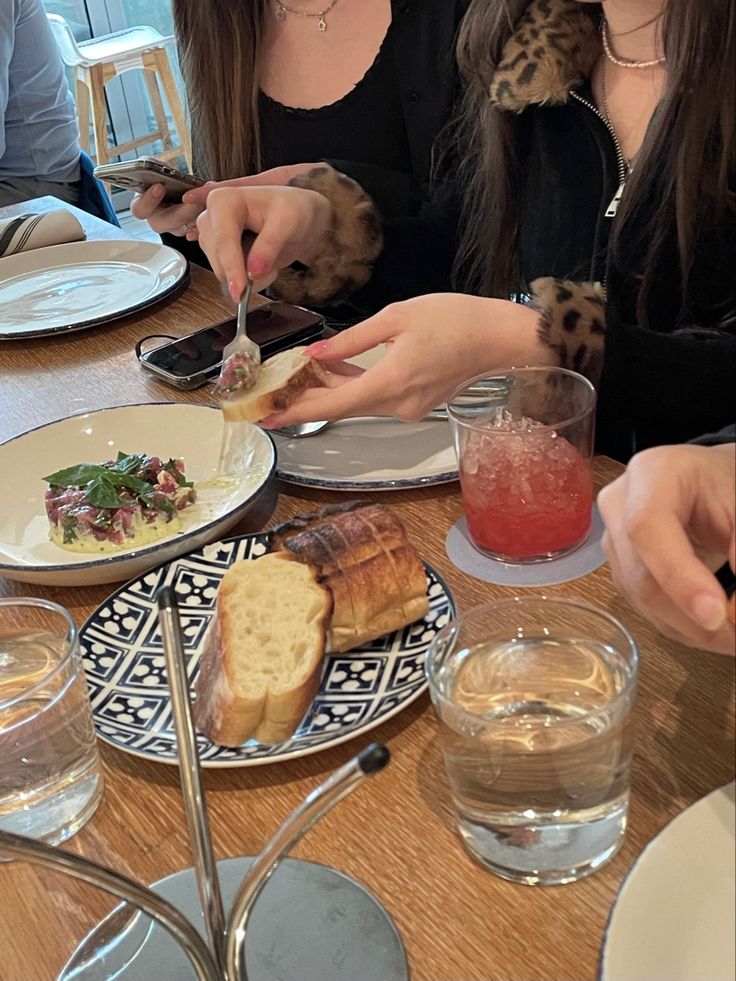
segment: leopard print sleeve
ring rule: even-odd
[[[596,386],[599,382],[602,369],[605,341],[605,290],[601,283],[580,283],[549,277],[535,279],[531,285],[533,304],[540,313],[538,333],[540,340],[554,351],[560,366],[574,370],[584,375]]]
[[[273,293],[280,299],[295,304],[326,305],[341,302],[367,283],[371,276],[372,264],[383,248],[382,222],[373,201],[355,181],[325,163],[293,179],[290,185],[316,191],[328,199],[333,209],[332,223],[323,249],[307,267],[299,263],[282,270],[272,286]]]

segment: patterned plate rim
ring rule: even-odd
[[[415,691],[399,704],[378,717],[347,732],[338,733],[332,738],[326,737],[324,742],[292,750],[272,756],[253,757],[246,759],[200,760],[200,767],[210,769],[240,768],[285,762],[333,748],[368,732],[394,717],[417,700],[428,688],[426,677]],[[250,540],[257,542],[265,540],[265,531],[237,536],[233,536],[211,543],[153,567],[123,583],[103,600],[86,619],[79,630],[80,644],[86,631],[98,617],[103,609],[110,605],[134,583],[146,576],[159,574],[178,563],[218,547]],[[125,746],[100,730],[97,717],[93,708],[92,713],[97,738],[121,752],[167,766],[179,766],[178,758],[165,758],[146,751]],[[455,618],[457,611],[454,596],[444,578],[428,563],[423,561],[425,572],[429,573],[440,586],[447,603],[450,618]]]

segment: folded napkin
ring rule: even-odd
[[[86,238],[85,232],[77,218],[67,209],[60,209],[41,214],[29,213],[6,219],[0,219],[0,258],[37,248],[82,240]]]

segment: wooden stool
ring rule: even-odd
[[[159,159],[168,160],[183,155],[191,170],[191,151],[189,133],[183,108],[165,49],[166,45],[174,41],[174,36],[165,37],[152,27],[146,26],[135,27],[77,43],[67,22],[59,15],[47,14],[64,62],[73,72],[76,108],[79,128],[81,149],[90,153],[90,105],[95,144],[95,159],[98,164],[108,163],[111,158],[161,139],[164,151],[156,155]],[[107,115],[104,88],[111,79],[133,69],[142,69],[158,129],[121,144],[109,145],[107,137]],[[162,87],[176,127],[179,143],[175,145],[167,122],[159,82]]]

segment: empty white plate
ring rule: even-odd
[[[275,470],[275,452],[270,438],[258,427],[248,426],[248,453],[241,473],[231,479],[216,479],[223,428],[223,414],[215,407],[186,403],[151,403],[103,409],[66,418],[27,432],[0,445],[0,575],[25,582],[76,586],[122,581],[222,536],[252,504]],[[140,453],[183,460],[187,479],[194,481],[198,501],[180,514],[181,525],[165,537],[151,543],[100,554],[69,551],[50,541],[44,498],[48,485],[41,478],[58,470],[79,463],[98,463],[115,458],[119,450],[126,454]]]
[[[736,920],[736,821],[735,784],[731,783],[707,795],[672,820],[646,848],[625,879],[614,905],[604,940],[601,981],[732,981],[736,973],[736,958],[734,924]]]
[[[172,291],[187,274],[188,262],[175,250],[162,245],[134,240],[121,239],[78,242],[37,249],[0,259],[0,339],[35,337],[103,324],[157,301]]]

